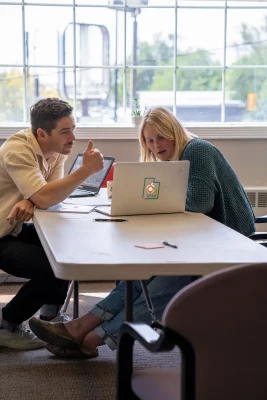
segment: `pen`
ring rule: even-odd
[[[178,246],[169,242],[164,240],[163,242],[162,240],[162,244],[163,244],[170,247],[174,248],[178,248]]]
[[[94,221],[99,222],[109,221],[114,222],[126,222],[129,220],[125,219],[110,219],[104,218],[106,219],[94,219]]]

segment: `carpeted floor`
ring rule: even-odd
[[[84,399],[97,400],[106,400],[115,399],[116,371],[116,352],[112,352],[107,346],[102,346],[99,350],[99,357],[91,360],[71,360],[66,361],[53,356],[44,349],[31,351],[17,351],[0,348],[0,400],[33,400],[42,399],[80,400]],[[135,356],[135,368],[164,367],[177,365],[181,359],[178,351],[157,355],[148,354],[141,346],[136,345],[134,350]],[[107,283],[81,283],[80,288],[80,315],[84,314],[90,307],[107,294],[114,287],[113,282]],[[16,284],[6,284],[0,286],[0,307],[4,305],[17,291],[20,286]],[[72,299],[68,311],[69,316],[72,316]]]

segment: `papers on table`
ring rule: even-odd
[[[83,205],[73,204],[59,203],[55,205],[46,209],[39,209],[37,208],[38,211],[49,212],[78,213],[88,213],[94,210],[96,208],[95,207]]]

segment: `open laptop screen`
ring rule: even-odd
[[[104,166],[102,170],[92,175],[84,181],[82,185],[79,186],[80,189],[89,190],[91,190],[100,189],[100,188],[106,177],[115,159],[114,157],[104,156]],[[82,165],[83,155],[84,154],[78,154],[78,155],[71,168],[69,172],[69,174],[73,172],[77,169]]]

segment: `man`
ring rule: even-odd
[[[52,320],[57,316],[65,300],[68,288],[68,282],[55,278],[50,265],[33,225],[25,222],[30,221],[35,206],[45,209],[62,201],[66,198],[86,179],[103,168],[103,156],[99,151],[93,148],[93,142],[90,140],[84,153],[82,166],[68,176],[64,177],[64,163],[72,148],[75,138],[74,134],[75,124],[72,114],[73,109],[68,103],[56,98],[48,98],[39,101],[31,107],[30,113],[31,119],[31,128],[12,135],[0,148],[0,268],[9,274],[29,279],[10,302],[0,310],[0,346],[23,350],[42,347],[44,343],[26,329],[22,322],[28,319],[40,309],[40,318],[44,320]]]

